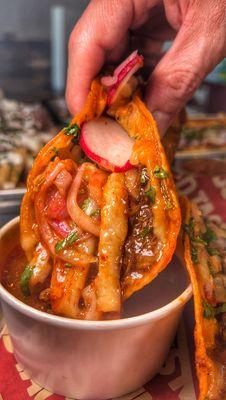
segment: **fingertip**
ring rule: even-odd
[[[73,115],[81,111],[81,110],[84,105],[90,89],[92,81],[98,73],[103,65],[105,57],[104,49],[102,49],[96,44],[91,41],[85,44],[81,41],[78,40],[78,42],[74,41],[74,47],[70,48],[69,55],[68,71],[67,76],[66,99],[67,105],[70,111]]]
[[[69,84],[67,84],[65,96],[66,102],[67,107],[71,115],[73,116],[80,112],[84,106],[86,99],[86,98],[88,94],[88,90],[84,92],[80,90],[79,91],[74,88]]]

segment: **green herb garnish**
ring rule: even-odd
[[[191,258],[193,263],[196,264],[197,264],[199,260],[198,259],[198,249],[196,247],[192,246],[191,246]]]
[[[226,303],[221,304],[223,305],[217,307],[216,309],[215,307],[215,315],[220,315],[218,314],[225,313],[226,311]]]
[[[143,168],[142,172],[141,173],[141,183],[142,185],[146,185],[148,183],[149,179],[149,175],[146,168]]]
[[[80,131],[80,129],[78,125],[74,123],[75,124],[70,125],[70,122],[64,129],[64,134],[68,136],[73,136],[72,142],[76,144],[78,142],[78,138]]]
[[[166,209],[172,209],[173,207],[172,203],[170,202],[172,201],[167,201],[166,205]]]
[[[156,166],[153,173],[154,173],[154,176],[159,179],[164,179],[168,177],[168,172],[163,168],[159,166]]]
[[[209,319],[213,319],[215,316],[215,311],[213,306],[209,303],[205,301],[202,302],[203,310],[203,314],[204,318]]]
[[[194,231],[195,223],[194,218],[190,218],[188,224],[184,224],[184,229],[187,234],[188,235],[190,240],[193,241],[194,241],[194,237],[195,237]]]
[[[63,249],[70,246],[76,241],[79,239],[78,233],[76,232],[71,232],[67,237],[60,241],[56,243],[55,247],[56,253],[58,253]]]
[[[27,297],[28,296],[32,293],[30,293],[29,282],[31,277],[33,273],[34,266],[26,265],[26,266],[20,278],[20,285],[22,293]]]
[[[92,200],[90,198],[86,198],[88,199],[85,199],[83,203],[81,208],[82,208],[83,211],[86,211],[90,205]]]
[[[65,263],[65,267],[67,268],[71,268],[72,266],[73,265],[69,263]]]
[[[222,313],[225,313],[226,311],[226,303],[223,303],[223,304],[219,306],[214,308],[211,304],[204,301],[202,302],[203,308],[203,314],[204,318],[208,319],[212,319],[216,316]]]
[[[198,234],[197,236],[194,236],[193,241],[198,244],[205,246],[207,245],[207,242],[202,238],[202,234]]]
[[[195,223],[194,218],[190,218],[189,222],[188,224],[184,224],[184,229],[185,231],[188,235],[191,242],[196,244],[199,245],[205,246],[206,250],[210,256],[219,255],[221,254],[217,248],[209,247],[209,244],[217,239],[216,235],[215,234],[210,227],[206,226],[206,230],[204,233],[200,233],[196,236],[194,231]],[[197,262],[199,262],[195,254],[193,259],[197,259]],[[195,253],[193,249],[194,254],[198,252],[196,248]]]
[[[209,226],[206,226],[206,232],[202,233],[201,236],[204,241],[208,244],[216,240],[217,238],[216,234],[215,234]]]
[[[90,214],[91,217],[99,216],[100,214],[100,210],[99,209],[95,211]]]
[[[146,191],[145,190],[145,194],[149,199],[152,204],[154,204],[155,203],[156,191],[154,187],[153,186],[149,186],[151,187]]]
[[[152,232],[152,228],[148,227],[146,227],[141,231],[140,236],[143,238],[145,238],[148,234]]]
[[[55,146],[51,148],[51,151],[54,152],[54,156],[52,157],[51,157],[50,161],[54,161],[54,159],[59,155],[59,151]]]
[[[204,234],[201,234],[195,235],[194,229],[195,227],[195,223],[194,218],[190,218],[190,219],[188,224],[184,224],[184,229],[187,234],[188,234],[189,238],[192,242],[194,242],[198,244],[205,245],[203,246],[207,245],[207,243],[204,239]]]
[[[220,254],[219,250],[217,248],[207,247],[206,246],[207,251],[210,256],[215,256],[215,255],[219,256]]]
[[[57,156],[59,155],[59,150],[54,146],[54,148],[53,146],[51,150],[55,153],[56,157]]]
[[[199,260],[198,259],[198,249],[194,246],[194,242],[196,242],[195,234],[194,231],[195,223],[194,218],[190,218],[188,224],[184,224],[184,229],[188,236],[191,242],[191,258],[193,263],[196,264],[197,264]]]

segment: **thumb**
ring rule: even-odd
[[[222,37],[224,33],[222,27],[216,24],[215,26],[211,19],[211,25],[215,28],[212,32],[209,24],[210,16],[202,16],[199,21],[194,21],[194,14],[192,18],[186,18],[172,46],[159,63],[151,75],[148,84],[146,92],[146,102],[157,123],[162,136],[176,115],[189,99],[205,77],[210,71],[224,56],[225,49],[223,43]]]

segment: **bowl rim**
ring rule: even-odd
[[[0,300],[6,303],[16,310],[29,317],[39,321],[64,328],[80,330],[110,330],[130,328],[146,324],[151,321],[156,321],[170,315],[179,308],[181,308],[189,301],[192,296],[192,287],[190,283],[180,295],[165,305],[159,308],[137,316],[124,318],[115,320],[103,321],[89,321],[79,320],[53,315],[36,309],[24,303],[8,292],[0,282]],[[18,216],[6,223],[0,230],[0,238],[16,225],[19,224],[20,217]]]

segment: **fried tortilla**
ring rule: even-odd
[[[191,203],[184,196],[180,201],[181,205],[184,226],[183,227],[182,238],[184,249],[184,257],[186,265],[193,287],[195,314],[196,325],[194,334],[195,338],[196,352],[196,366],[200,392],[199,395],[199,400],[222,400],[226,398],[226,231],[222,229],[204,217],[195,204]]]

